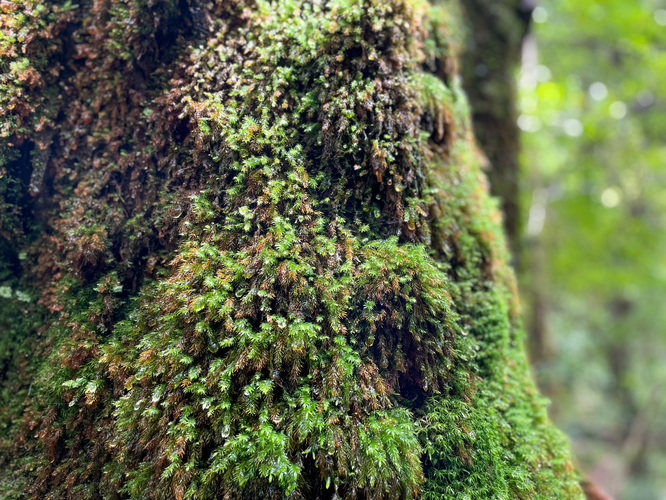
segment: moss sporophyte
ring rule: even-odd
[[[566,442],[547,420],[544,404],[528,376],[514,287],[496,206],[488,196],[455,64],[456,49],[448,27],[460,22],[449,2],[354,0],[309,1],[85,0],[78,4],[8,0],[0,5],[1,164],[0,277],[0,328],[11,333],[2,363],[2,486],[7,498],[379,498],[581,498]],[[38,189],[28,190],[35,169]]]

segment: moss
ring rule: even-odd
[[[523,360],[519,320],[497,209],[488,198],[458,77],[444,7],[420,2],[337,0],[321,3],[289,0],[277,2],[92,2],[77,7],[48,4],[59,42],[46,61],[66,68],[46,80],[38,97],[59,94],[67,116],[50,109],[49,133],[17,128],[7,140],[41,141],[40,153],[22,159],[39,168],[38,196],[25,195],[30,183],[17,184],[16,206],[27,206],[28,224],[17,240],[26,257],[20,271],[9,271],[17,285],[40,287],[40,325],[20,328],[17,337],[38,340],[26,387],[16,381],[17,396],[2,395],[24,414],[4,431],[2,446],[12,458],[2,482],[16,499],[29,484],[27,495],[54,498],[275,498],[580,497],[563,440],[549,425]]]

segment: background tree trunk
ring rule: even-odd
[[[462,3],[465,17],[468,21],[470,30],[461,62],[464,87],[470,101],[476,138],[488,159],[487,174],[489,178],[491,194],[500,198],[504,219],[504,226],[514,261],[518,265],[521,250],[520,237],[521,226],[519,153],[520,149],[520,131],[517,124],[517,79],[524,40],[528,33],[532,12],[536,4],[535,0],[505,0],[489,3],[482,0],[469,0]]]

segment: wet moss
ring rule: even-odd
[[[455,498],[579,498],[565,443],[547,420],[522,356],[522,334],[497,209],[488,196],[456,68],[445,6],[418,2],[357,1],[153,2],[107,0],[44,7],[53,32],[34,35],[59,41],[35,70],[41,75],[58,66],[35,95],[45,111],[34,110],[33,128],[13,126],[1,146],[10,151],[16,141],[31,141],[48,154],[16,155],[38,172],[31,183],[10,174],[17,195],[7,201],[25,212],[30,222],[12,237],[23,258],[18,266],[7,256],[8,279],[40,296],[22,310],[40,320],[17,325],[16,340],[37,346],[4,399],[23,414],[3,412],[2,448],[10,459],[0,481],[13,498]]]

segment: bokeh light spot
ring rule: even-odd
[[[532,14],[532,17],[535,23],[545,23],[547,20],[549,16],[548,11],[543,7],[539,6],[534,9],[534,10]]]
[[[618,120],[624,118],[627,113],[627,107],[625,103],[621,101],[615,101],[610,105],[609,109],[609,113],[611,117]]]
[[[661,26],[666,26],[666,10],[662,9],[658,9],[654,14],[654,18],[656,23]]]
[[[563,122],[562,128],[566,134],[572,137],[578,137],[582,135],[584,130],[582,123],[576,119],[568,119]]]
[[[608,96],[608,90],[605,84],[601,82],[596,82],[589,86],[589,93],[592,98],[597,101],[600,101],[604,99]]]
[[[609,187],[604,190],[601,195],[601,202],[604,207],[608,208],[612,208],[616,207],[619,203],[621,199],[621,194],[618,189],[613,187]]]

